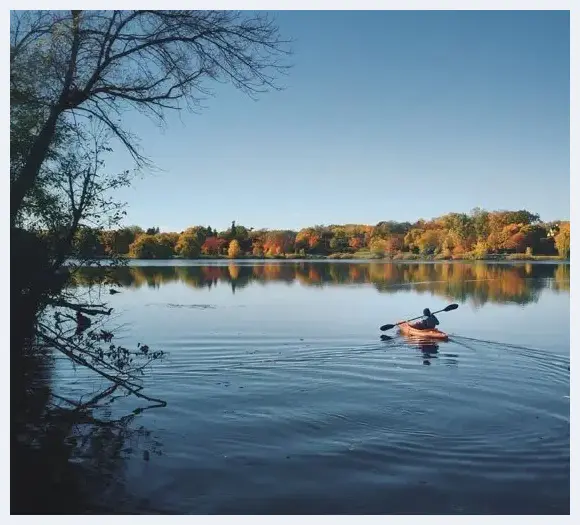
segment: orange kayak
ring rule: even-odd
[[[402,334],[410,336],[432,339],[443,340],[448,340],[448,335],[445,333],[437,329],[418,329],[408,323],[404,322],[398,326]]]

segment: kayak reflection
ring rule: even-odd
[[[439,344],[431,339],[415,336],[405,335],[403,336],[408,345],[412,346],[420,350],[424,365],[431,365],[431,359],[438,359],[439,349]]]
[[[403,347],[420,350],[420,357],[423,361],[423,365],[430,365],[433,359],[438,359],[440,364],[453,367],[458,366],[458,354],[446,352],[440,352],[440,344],[446,345],[449,341],[436,341],[427,337],[420,337],[413,335],[401,334],[401,338],[403,342]],[[389,341],[400,338],[396,337],[394,338],[384,334],[380,337],[382,341]],[[402,347],[397,345],[398,349]]]
[[[440,347],[441,341],[437,342],[429,339],[409,336],[404,336],[404,339],[407,345],[417,349],[421,352],[420,356],[423,360],[423,365],[431,365],[432,359],[438,359],[440,364],[447,366],[454,367],[458,366],[458,354],[446,352],[440,352]]]

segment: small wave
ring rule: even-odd
[[[168,307],[169,308],[178,308],[199,309],[216,309],[216,305],[204,304],[188,304],[166,303],[167,304],[160,303],[151,303],[146,306],[155,306],[159,305]]]

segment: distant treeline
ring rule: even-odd
[[[101,284],[126,288],[159,287],[165,284],[178,281],[194,288],[210,288],[220,283],[228,283],[234,292],[256,282],[285,282],[289,284],[297,282],[305,286],[371,284],[383,293],[393,293],[411,289],[415,292],[433,294],[455,301],[469,301],[478,306],[488,302],[525,304],[537,300],[541,291],[546,288],[569,293],[570,273],[570,264],[486,264],[442,263],[438,264],[422,263],[338,263],[299,261],[240,264],[233,261],[228,264],[191,266],[157,266],[87,267],[76,270],[73,274],[73,284],[79,286],[89,286]]]
[[[180,232],[160,232],[158,227],[145,229],[135,226],[112,230],[97,230],[85,227],[77,232],[74,244],[77,256],[82,258],[120,256],[143,259],[165,259],[176,257],[191,259],[202,257],[251,257],[284,258],[290,256],[323,256],[336,257],[365,254],[376,257],[402,258],[405,254],[440,259],[482,259],[492,255],[517,254],[570,257],[570,221],[542,222],[539,216],[525,210],[511,211],[487,211],[475,208],[470,214],[451,213],[427,221],[421,219],[413,223],[390,221],[383,221],[373,226],[353,224],[308,227],[299,231],[255,229],[232,223],[229,229],[218,232],[210,226],[194,226]]]

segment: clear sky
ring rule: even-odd
[[[261,96],[257,103],[231,86],[214,85],[216,96],[207,100],[202,114],[171,115],[164,131],[139,116],[127,113],[126,122],[140,136],[142,149],[162,171],[147,174],[118,196],[129,203],[127,223],[175,232],[199,223],[223,230],[234,220],[244,226],[297,229],[314,224],[360,223],[374,224],[382,220],[412,221],[437,216],[450,211],[467,212],[477,206],[489,209],[526,209],[540,214],[543,220],[568,219],[570,203],[569,76],[569,12],[526,11],[286,12],[275,13],[283,37],[294,38],[292,68],[282,81],[287,89]],[[117,151],[108,167],[127,167],[127,154]]]

